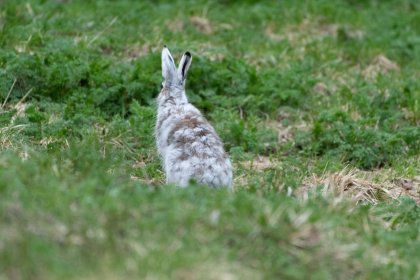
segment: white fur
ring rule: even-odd
[[[185,93],[185,84],[186,76],[192,60],[191,56],[187,51],[183,56],[177,69],[169,51],[165,46],[162,52],[162,73],[164,80],[162,90],[157,99],[158,103],[157,123],[155,128],[157,148],[162,160],[162,164],[166,174],[167,183],[171,183],[183,187],[188,186],[191,180],[214,187],[232,187],[232,167],[228,156],[224,150],[222,142],[214,129],[204,117],[199,110],[189,103]]]

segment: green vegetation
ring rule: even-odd
[[[0,1],[0,279],[395,279],[420,279],[420,2],[412,0],[274,1],[70,1]],[[203,111],[223,139],[235,165],[235,191],[216,190],[195,186],[185,189],[165,185],[154,143],[155,101],[161,83],[160,52],[166,43],[177,60],[186,49],[194,55],[186,90],[191,102]]]

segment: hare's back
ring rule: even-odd
[[[232,167],[229,158],[225,156],[217,156],[214,154],[209,156],[203,157],[199,155],[194,155],[188,156],[188,151],[173,150],[173,152],[167,154],[167,157],[165,161],[165,165],[168,183],[173,183],[182,186],[186,186],[193,180],[201,184],[205,184],[214,187],[224,186],[229,187],[232,185]]]
[[[180,185],[187,184],[190,179],[194,179],[197,182],[213,186],[230,186],[232,177],[231,164],[227,154],[224,151],[222,142],[211,125],[201,116],[190,116],[179,121],[168,134],[168,148],[165,163],[165,168],[168,175],[168,180]]]
[[[222,142],[214,129],[202,115],[190,115],[187,115],[183,118],[179,120],[172,126],[167,135],[167,144],[172,148],[180,152],[181,152],[181,157],[189,158],[194,157],[203,158],[201,159],[210,158],[227,157],[224,151]]]

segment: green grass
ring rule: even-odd
[[[367,1],[359,0],[337,1],[160,1],[16,1],[0,1],[0,279],[362,279],[420,279],[420,207],[420,5],[414,0]],[[194,186],[184,189],[164,185],[164,177],[154,144],[155,101],[161,82],[160,53],[162,45],[167,43],[177,61],[184,50],[190,50],[194,56],[188,80],[187,91],[190,101],[203,111],[221,136],[235,166],[235,191],[231,192]],[[325,193],[328,179],[346,168],[367,175],[364,193],[375,196],[374,204],[364,199],[356,205],[349,194]],[[309,184],[312,191],[302,198],[301,191]],[[409,186],[397,187],[400,179],[407,179]]]

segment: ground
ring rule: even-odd
[[[53,1],[0,1],[0,279],[396,279],[420,279],[420,38],[420,3],[413,0],[281,1],[277,3],[253,1]],[[164,44],[168,45],[177,61],[187,49],[194,55],[186,87],[188,97],[206,116],[221,136],[234,164],[234,191],[214,190],[199,185],[183,189],[164,185],[164,177],[154,144],[155,100],[161,84],[160,53]]]

